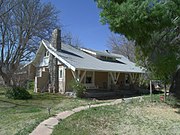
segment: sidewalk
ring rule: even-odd
[[[60,113],[53,117],[51,117],[47,119],[42,122],[34,129],[32,133],[29,134],[31,135],[50,135],[53,131],[54,126],[55,126],[62,120],[68,117],[77,112],[79,112],[83,110],[88,110],[86,109],[97,107],[104,106],[113,105],[117,104],[122,103],[123,100],[122,99],[117,99],[106,103],[96,104],[92,105],[82,106],[75,108],[71,110],[60,112]],[[128,100],[140,98],[141,97],[134,97],[133,98],[129,98],[123,99],[126,101],[130,101]]]

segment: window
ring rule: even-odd
[[[93,72],[87,72],[86,75],[86,83],[88,84],[93,83]]]
[[[88,77],[86,77],[86,83],[92,83],[92,77],[90,76]]]
[[[127,74],[125,74],[125,85],[128,86],[129,86],[130,82],[130,76]]]
[[[116,58],[112,57],[102,56],[98,56],[97,58],[103,61],[112,62],[116,62]]]
[[[49,56],[49,51],[45,51],[45,52],[44,56],[47,57]]]
[[[117,59],[110,57],[106,57],[106,60],[109,61],[115,61]]]
[[[59,71],[59,78],[62,79],[63,77],[63,70],[60,66]]]
[[[106,56],[100,56],[101,61],[102,60],[106,60]]]

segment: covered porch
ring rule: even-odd
[[[97,91],[102,92],[100,91],[107,92],[111,92],[116,91],[116,92],[125,90],[129,90],[132,89],[133,86],[138,84],[139,82],[139,80],[142,74],[140,73],[134,73],[118,72],[106,71],[84,70],[80,69],[75,71],[68,69],[66,71],[66,81],[67,83],[71,81],[73,80],[78,81],[83,84],[84,84],[85,88],[86,86],[87,92],[93,92]],[[66,84],[66,89],[68,90],[70,89],[68,85],[69,84]]]

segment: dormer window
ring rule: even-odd
[[[112,57],[102,56],[97,57],[101,60],[106,61],[112,62],[116,61],[116,59]]]

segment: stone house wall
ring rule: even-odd
[[[30,64],[28,67],[28,79],[30,80],[34,80],[36,75],[36,67],[34,65]]]

